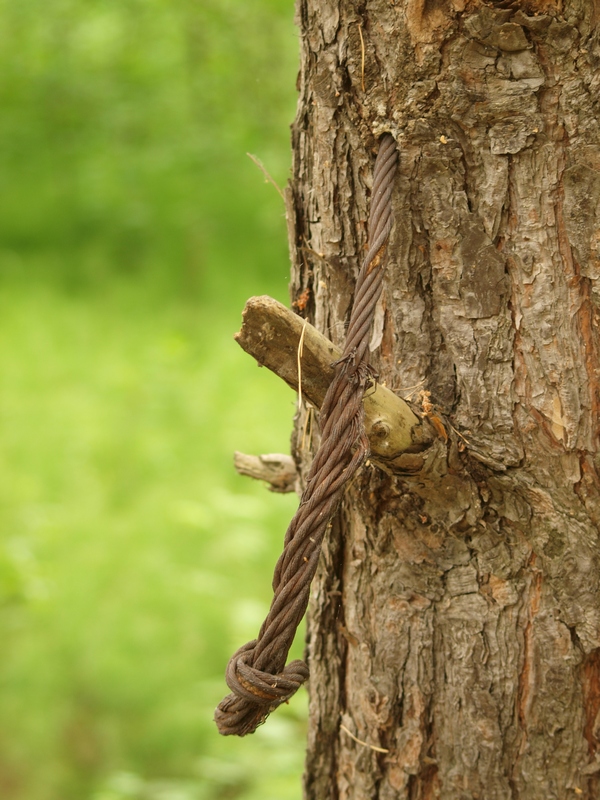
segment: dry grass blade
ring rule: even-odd
[[[255,164],[262,172],[266,179],[266,182],[270,182],[275,188],[285,203],[285,198],[284,194],[282,190],[277,183],[270,174],[260,159],[255,155],[248,152],[246,154]]]

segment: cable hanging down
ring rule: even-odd
[[[336,363],[336,371],[320,411],[321,442],[310,468],[298,509],[285,535],[283,552],[275,568],[273,583],[273,597],[269,611],[256,639],[247,643],[232,656],[226,669],[226,681],[232,693],[221,701],[215,712],[215,720],[220,734],[242,736],[254,732],[279,705],[287,701],[308,678],[308,666],[301,660],[285,663],[297,629],[307,608],[311,582],[315,574],[324,534],[342,498],[345,486],[368,456],[369,446],[364,427],[362,402],[365,391],[375,381],[368,360],[368,345],[376,305],[382,290],[386,245],[392,225],[391,199],[398,158],[395,140],[390,133],[382,135],[375,164],[368,229],[368,250],[357,280],[353,305],[342,357]]]

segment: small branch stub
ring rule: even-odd
[[[271,297],[261,296],[248,299],[243,314],[243,325],[234,338],[244,350],[280,377],[294,390],[298,391],[298,359],[299,345],[302,338],[302,352],[301,365],[302,395],[316,407],[320,407],[334,375],[333,363],[341,357],[341,351],[312,325]],[[385,387],[378,384],[364,398],[365,430],[369,440],[372,459],[382,466],[393,467],[396,460],[406,453],[416,453],[425,449],[432,442],[432,434],[427,424],[417,417],[408,404]]]
[[[289,493],[295,491],[297,476],[296,466],[292,457],[284,454],[268,454],[257,456],[249,455],[236,451],[234,455],[234,466],[238,473],[259,480],[267,481],[269,490],[278,493]]]

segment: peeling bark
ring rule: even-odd
[[[392,476],[370,464],[355,481],[329,537],[313,589],[309,618],[310,720],[305,792],[306,798],[538,800],[600,797],[600,482],[598,452],[600,416],[600,3],[596,0],[369,0],[296,0],[301,37],[300,102],[293,130],[294,178],[287,195],[293,269],[292,292],[318,330],[340,346],[365,241],[373,149],[383,130],[395,134],[401,154],[387,277],[374,335],[374,361],[382,380],[397,393],[415,386],[428,391],[436,412],[451,425],[451,436],[417,476]],[[311,458],[299,435],[296,456],[304,465]],[[389,751],[381,753],[350,738],[341,725],[362,741]]]

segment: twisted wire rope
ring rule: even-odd
[[[398,157],[395,140],[390,134],[383,134],[375,163],[368,229],[368,249],[357,280],[353,305],[342,357],[335,364],[335,374],[320,411],[321,441],[310,468],[298,509],[286,532],[283,551],[274,570],[272,604],[256,638],[235,652],[227,665],[226,680],[231,693],[221,701],[215,712],[215,721],[221,734],[242,736],[253,732],[277,706],[287,701],[308,678],[308,667],[301,659],[285,664],[295,633],[308,605],[310,586],[316,570],[324,535],[342,497],[345,486],[368,456],[369,444],[365,433],[362,402],[365,390],[373,383],[373,373],[368,363],[368,347],[375,308],[382,289],[385,248],[392,224],[391,198]]]

